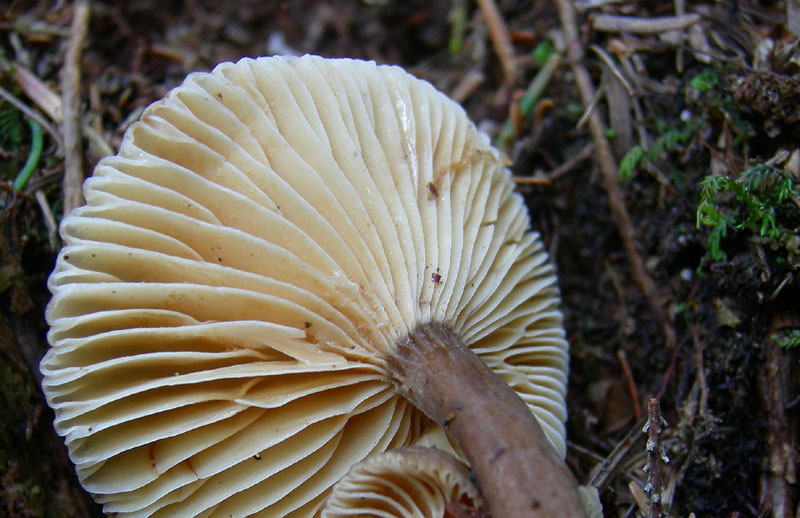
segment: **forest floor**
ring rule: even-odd
[[[661,493],[663,514],[678,517],[800,517],[797,481],[800,354],[800,145],[800,14],[779,1],[514,0],[272,2],[268,0],[95,2],[81,13],[83,2],[8,1],[0,11],[0,374],[0,515],[12,517],[100,517],[102,512],[80,488],[42,396],[37,365],[46,348],[43,312],[49,296],[45,284],[60,243],[55,229],[71,194],[100,158],[117,150],[124,132],[146,106],[180,83],[187,74],[246,56],[308,53],[369,59],[402,66],[455,98],[504,153],[558,270],[571,354],[567,461],[580,482],[598,487],[606,516],[658,516],[649,495]],[[661,454],[647,453],[655,438]],[[657,433],[642,433],[649,419]]]

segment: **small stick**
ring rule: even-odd
[[[61,110],[62,101],[58,95],[50,89],[47,85],[31,72],[20,64],[15,62],[13,65],[14,69],[14,78],[16,82],[27,96],[53,121],[60,123],[63,117]]]
[[[639,396],[635,381],[634,380],[632,371],[627,360],[627,356],[624,350],[619,349],[616,355],[621,365],[624,375],[625,373],[627,387],[632,401],[632,407],[635,421],[638,421],[641,417],[641,411],[639,405]]]
[[[665,423],[661,415],[659,401],[652,397],[648,402],[648,416],[643,431],[648,437],[646,446],[647,456],[647,463],[644,470],[648,473],[648,479],[644,489],[649,494],[650,508],[649,518],[662,518],[662,473],[663,463],[669,462],[661,443],[661,437],[662,427]]]
[[[508,111],[508,119],[511,123],[512,131],[512,136],[514,140],[518,140],[522,133],[524,125],[524,119],[520,105],[520,100],[523,95],[522,91],[517,90],[512,95],[512,99]]]
[[[487,24],[488,30],[501,64],[506,80],[509,85],[513,85],[516,79],[517,72],[512,43],[509,32],[500,12],[494,0],[478,0],[478,4],[481,11]]]
[[[705,376],[703,357],[703,353],[705,345],[699,338],[695,329],[691,327],[690,332],[694,346],[694,357],[696,372],[696,380],[699,387],[698,414],[704,415],[707,409],[708,395],[708,389]]]
[[[38,112],[24,103],[11,93],[0,86],[0,96],[33,120],[35,121],[51,135],[60,148],[63,145],[60,133]]]
[[[576,9],[583,12],[593,9],[599,8],[609,4],[621,3],[625,0],[584,0],[582,1],[575,1]]]
[[[576,124],[576,129],[582,129],[586,124],[597,105],[603,96],[603,92],[606,86],[605,84],[606,76],[602,76],[600,87],[594,92],[592,97],[588,103],[585,103],[585,108],[583,113]]]
[[[675,343],[675,333],[668,316],[661,303],[661,298],[654,282],[647,271],[642,258],[636,247],[635,232],[625,205],[618,181],[618,170],[610,145],[605,135],[605,126],[598,111],[592,110],[588,118],[589,126],[595,145],[595,149],[604,180],[604,186],[608,196],[612,214],[630,262],[634,278],[642,291],[651,309],[656,315],[661,324],[666,347],[671,350]],[[579,36],[572,2],[568,0],[556,0],[567,45],[567,52],[584,105],[589,106],[594,98],[595,94],[590,75],[582,63],[583,49]]]
[[[561,165],[554,169],[546,175],[546,178],[553,181],[563,176],[572,170],[576,165],[592,156],[594,148],[594,144],[590,142],[583,147],[579,152],[571,157]]]
[[[677,365],[679,354],[685,341],[684,339],[683,341],[679,342],[672,353],[670,362],[663,376],[659,391],[655,397],[660,400],[662,399],[675,372]]]
[[[551,180],[545,177],[523,176],[512,176],[512,180],[515,184],[520,185],[538,185],[547,186],[551,185]]]
[[[594,51],[608,67],[611,72],[621,83],[630,97],[634,97],[634,92],[632,87],[617,66],[611,57],[599,46],[595,44],[590,45],[590,49]]]
[[[53,215],[49,204],[44,193],[40,188],[35,191],[35,197],[44,218],[45,225],[48,231],[48,238],[52,253],[57,253],[59,247],[58,226]]]
[[[604,14],[598,14],[592,18],[592,28],[597,31],[606,32],[621,32],[643,34],[655,34],[673,30],[682,30],[700,21],[700,15],[692,13],[680,16],[670,16],[650,18],[633,17],[627,16]]]
[[[450,98],[459,103],[463,103],[477,88],[485,79],[485,75],[479,70],[473,69],[468,71],[464,74],[450,93]]]
[[[679,45],[676,50],[676,69],[680,72],[682,72],[684,67],[684,49]],[[674,0],[675,14],[677,16],[685,16],[685,5],[684,0]]]
[[[606,486],[617,467],[628,454],[631,449],[641,437],[641,433],[642,427],[646,425],[646,420],[641,420],[633,425],[626,434],[614,447],[604,460],[593,469],[587,482],[586,485],[595,487],[601,490]]]
[[[63,121],[62,98],[56,94],[36,76],[19,64],[14,63],[15,71],[14,78],[27,96],[32,99],[41,110],[54,122],[60,125]],[[96,126],[90,125],[88,121],[81,122],[83,134],[97,151],[100,156],[114,155],[113,149],[102,137],[99,117],[95,118]],[[37,112],[26,106],[16,99],[8,99],[27,115],[37,121],[54,139],[58,146],[58,156],[62,155],[63,143],[61,133],[52,126]],[[0,95],[7,97],[11,95],[0,88]],[[93,96],[92,103],[99,102]],[[97,92],[96,86],[92,91]]]
[[[63,214],[67,214],[73,209],[83,204],[83,198],[81,188],[84,177],[81,140],[80,105],[80,85],[81,81],[80,58],[87,32],[90,13],[89,0],[79,0],[74,4],[73,16],[60,80],[61,84],[63,121],[61,126],[63,137],[65,155],[64,160],[64,178],[62,187],[63,197]]]

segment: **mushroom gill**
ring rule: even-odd
[[[470,473],[466,466],[450,455],[433,448],[410,446],[374,455],[353,466],[345,476],[335,484],[322,509],[321,518],[373,517],[380,518],[443,518],[455,515],[479,518],[489,516],[480,492],[470,479]]]
[[[308,56],[249,59],[221,64],[210,73],[196,73],[147,110],[127,132],[118,155],[102,160],[83,187],[87,203],[62,220],[64,246],[48,283],[53,297],[47,309],[50,349],[42,362],[43,388],[82,484],[108,513],[120,517],[308,517],[317,513],[331,486],[357,462],[370,455],[414,443],[426,430],[441,428],[410,403],[393,368],[399,345],[430,325],[441,326],[517,392],[559,456],[563,458],[567,354],[554,272],[502,161],[456,103],[399,68],[354,60],[331,60]]]

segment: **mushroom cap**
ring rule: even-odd
[[[101,161],[83,187],[87,203],[62,220],[63,246],[48,284],[53,296],[46,312],[51,348],[42,361],[43,388],[82,484],[108,512],[120,517],[311,516],[317,512],[330,487],[355,463],[371,454],[414,443],[424,432],[438,428],[396,392],[386,366],[397,340],[422,322],[443,322],[523,398],[558,452],[564,454],[565,387],[568,361],[555,275],[504,163],[455,102],[399,68],[355,60],[307,56],[258,58],[220,64],[210,73],[195,73],[148,109],[126,134],[118,154]]]
[[[488,511],[479,490],[471,481],[469,470],[454,457],[437,449],[411,446],[374,455],[354,465],[346,475],[335,484],[322,509],[321,518],[373,517],[378,518],[444,518],[449,503],[488,516]]]

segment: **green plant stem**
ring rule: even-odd
[[[16,177],[13,184],[15,191],[21,191],[27,184],[33,172],[38,165],[41,156],[43,145],[43,135],[42,130],[38,123],[29,119],[28,121],[32,136],[32,142],[30,151],[23,167]]]
[[[554,52],[548,58],[542,67],[529,84],[522,97],[519,101],[520,111],[523,117],[528,117],[546,89],[562,61],[563,57],[559,54]],[[501,145],[510,143],[514,136],[512,122],[507,119],[496,141]]]
[[[451,12],[451,32],[448,41],[448,51],[452,54],[457,54],[462,48],[466,26],[467,10],[464,0],[457,0],[453,5]]]

